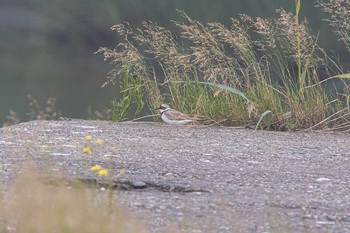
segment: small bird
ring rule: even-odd
[[[191,117],[187,115],[176,110],[172,109],[166,104],[161,104],[159,108],[155,109],[160,111],[162,120],[166,123],[170,124],[179,125],[184,125],[190,123],[194,121],[200,120],[200,119],[193,117]]]

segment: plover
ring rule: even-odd
[[[184,125],[190,123],[194,121],[200,120],[200,119],[193,117],[187,115],[183,113],[178,111],[171,108],[166,104],[161,104],[159,108],[156,109],[159,110],[161,114],[161,118],[165,123],[177,125]]]

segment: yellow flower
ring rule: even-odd
[[[88,154],[92,153],[91,152],[91,149],[88,147],[84,147],[83,149],[83,153]]]
[[[106,169],[101,169],[103,170],[99,170],[98,173],[99,176],[104,176],[108,175],[109,171]]]
[[[100,145],[103,143],[103,140],[101,139],[97,139],[96,142],[99,146]]]
[[[88,141],[91,141],[92,140],[92,136],[90,135],[88,135],[84,138]]]
[[[99,165],[95,165],[91,167],[90,170],[95,171],[101,170],[101,166]]]

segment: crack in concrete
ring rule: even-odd
[[[200,188],[194,187],[190,184],[168,183],[158,183],[149,181],[143,182],[145,181],[133,180],[114,180],[90,178],[72,178],[58,177],[47,179],[46,183],[53,185],[61,184],[63,183],[67,186],[77,187],[80,185],[91,188],[103,188],[108,189],[125,191],[138,190],[157,190],[163,192],[190,193],[193,192],[208,192],[210,191]]]

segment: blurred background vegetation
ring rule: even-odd
[[[113,48],[118,44],[117,37],[110,29],[112,25],[128,21],[133,28],[140,26],[142,20],[150,20],[175,32],[178,30],[170,20],[181,20],[175,9],[184,10],[190,17],[204,23],[209,22],[220,22],[229,26],[231,17],[236,17],[243,12],[251,16],[270,17],[276,17],[275,10],[282,7],[288,11],[294,11],[294,1],[266,0],[262,1],[250,0],[243,1],[235,0],[220,0],[216,1],[202,0],[98,0],[0,0],[0,68],[1,72],[0,97],[0,124],[4,121],[11,110],[15,111],[22,120],[28,119],[26,113],[30,112],[27,95],[31,96],[44,105],[51,96],[56,98],[56,107],[61,110],[63,116],[75,118],[87,118],[89,106],[94,110],[100,110],[111,107],[111,101],[119,96],[118,86],[109,85],[101,89],[100,87],[106,80],[106,74],[112,68],[109,64],[104,62],[101,55],[93,55],[100,46]],[[350,64],[350,58],[327,23],[321,19],[328,18],[319,8],[315,8],[313,1],[301,1],[301,18],[307,18],[314,34],[320,33],[319,38],[319,45],[327,50],[333,51],[338,55],[342,64]]]

